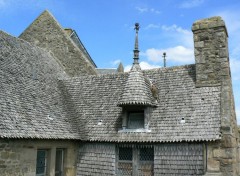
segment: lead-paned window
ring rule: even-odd
[[[37,156],[36,171],[36,176],[46,176],[47,168],[47,155],[48,151],[46,150],[39,149],[41,150],[37,150]]]
[[[119,147],[118,150],[118,170],[117,175],[132,175],[133,171],[132,165],[133,157],[133,149],[129,147]]]
[[[120,176],[153,176],[153,171],[154,155],[154,151],[153,147],[149,147],[147,148],[144,146],[135,146],[131,147],[118,147],[118,151],[117,170],[117,175]]]

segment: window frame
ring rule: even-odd
[[[141,110],[137,111],[128,111],[127,116],[127,129],[144,129],[145,127],[145,119],[144,110]],[[136,118],[140,119],[141,127],[137,128],[138,127],[134,127],[134,123],[133,123],[134,121],[134,117],[136,122]],[[139,114],[140,115],[136,117],[135,114]],[[131,115],[133,116],[130,116]],[[140,116],[142,117],[139,117]]]
[[[149,130],[150,115],[151,107],[145,106],[126,106],[122,108],[122,128],[117,131],[120,132],[151,132],[150,128]],[[136,113],[139,112],[143,112],[144,115],[143,120],[143,127],[139,128],[129,128],[129,113]]]
[[[47,175],[49,160],[49,150],[47,149],[37,149],[37,155],[36,162],[36,176],[46,176]],[[44,168],[44,173],[37,173],[37,168],[38,168],[40,167],[37,167],[38,165],[39,158],[38,157],[38,152],[41,152],[39,151],[44,151],[45,152],[45,156],[44,159],[45,157]]]
[[[66,162],[65,164],[66,160],[65,157],[66,157],[68,149],[66,148],[56,147],[44,148],[40,147],[42,148],[37,148],[36,157],[36,161],[35,176],[46,176],[50,174],[50,171],[54,171],[54,175],[57,176],[64,176],[65,173],[64,173]],[[44,172],[38,173],[37,172],[38,170],[42,168],[42,167],[38,167],[38,163],[41,166],[40,161],[41,163],[41,158],[38,158],[38,152],[40,151],[44,151],[45,153],[44,158],[45,156],[44,165]],[[60,158],[61,159],[56,158],[59,157],[58,152],[61,151]],[[57,165],[58,163],[60,167],[59,168]],[[57,161],[60,160],[60,162]],[[58,168],[58,171],[57,169]],[[60,168],[60,171],[59,169]]]
[[[61,148],[56,148],[55,164],[55,166],[55,176],[63,176],[64,174],[64,161],[65,153],[65,149]],[[58,167],[57,166],[58,162],[57,157],[57,152],[60,151],[61,151],[61,163],[59,163],[60,165],[60,170],[56,170]]]
[[[124,170],[120,171],[119,169],[119,165],[124,164],[131,164],[131,166],[130,168],[132,169],[129,175],[131,175],[135,176],[139,175],[141,170],[141,166],[144,165],[150,164],[152,168],[151,172],[151,176],[155,175],[154,174],[153,169],[154,171],[154,148],[153,146],[137,145],[130,146],[132,145],[128,146],[117,146],[116,149],[116,155],[117,153],[116,160],[116,175],[122,175],[122,172],[124,172]],[[120,160],[120,148],[124,148],[127,149],[131,148],[132,150],[132,160]],[[141,160],[140,158],[141,153],[140,153],[142,148],[150,149],[151,147],[153,154],[152,160]]]

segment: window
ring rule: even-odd
[[[153,171],[154,155],[154,151],[153,147],[149,146],[141,146],[127,147],[123,147],[119,146],[117,152],[118,150],[117,170],[117,175],[134,176],[140,175],[145,176],[153,176]]]
[[[133,152],[132,148],[124,148],[120,147],[119,150],[118,169],[118,174],[116,175],[132,175],[133,170],[132,168]]]
[[[55,176],[63,176],[63,168],[64,154],[64,149],[56,149],[56,153],[55,168]]]
[[[137,129],[144,128],[144,111],[140,111],[138,112],[129,112],[128,115],[128,123],[127,125],[128,129]]]
[[[47,157],[48,151],[46,150],[37,150],[37,157],[36,172],[36,176],[44,176],[46,175],[47,167]]]
[[[150,129],[149,129],[151,109],[150,107],[142,106],[125,106],[127,107],[123,107],[122,114],[122,128],[117,132],[129,132],[127,131],[136,132],[149,132],[152,130]]]
[[[58,148],[55,151],[55,148],[51,148],[53,149],[38,149],[37,152],[36,171],[36,176],[45,176],[49,175],[50,170],[53,171],[55,170],[55,176],[64,176],[64,151],[66,150]],[[54,156],[52,152],[56,152],[55,155]],[[54,157],[55,156],[55,159]]]

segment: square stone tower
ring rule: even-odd
[[[224,22],[221,17],[213,17],[197,21],[193,24],[192,29],[194,36],[194,48],[196,67],[196,87],[220,86],[221,90],[221,122],[220,127],[222,136],[221,137],[221,141],[217,143],[211,143],[208,149],[207,168],[207,172],[216,174],[229,176],[234,175],[234,176],[239,174],[238,167],[239,163],[238,150],[238,131],[235,111],[231,77],[230,66],[229,62],[228,39],[228,35],[226,27]]]

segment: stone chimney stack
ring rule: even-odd
[[[194,48],[196,67],[196,87],[213,86],[220,85],[223,80],[229,80],[230,76],[229,62],[228,45],[228,35],[226,27],[224,22],[221,17],[213,17],[197,21],[193,24],[192,29],[194,36]]]

